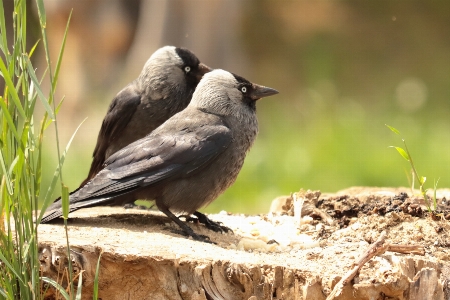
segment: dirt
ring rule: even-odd
[[[108,254],[102,258],[105,268],[111,271],[112,278],[120,278],[119,285],[129,299],[231,299],[224,296],[210,296],[221,291],[218,281],[211,280],[217,286],[211,289],[202,280],[209,276],[214,277],[214,272],[199,273],[198,268],[208,264],[211,269],[219,269],[225,273],[234,272],[245,274],[252,280],[239,278],[231,281],[231,287],[239,280],[241,289],[233,294],[233,299],[325,299],[339,279],[350,269],[357,258],[385,231],[389,244],[415,245],[424,247],[425,255],[388,252],[369,261],[352,281],[348,289],[339,299],[377,299],[450,299],[448,295],[450,272],[450,212],[449,208],[450,190],[439,190],[437,211],[430,213],[416,191],[412,192],[405,188],[378,188],[356,187],[332,194],[322,194],[317,191],[301,191],[288,196],[282,196],[274,200],[269,213],[255,216],[233,215],[223,212],[207,216],[231,228],[234,233],[218,233],[210,231],[200,224],[189,224],[197,233],[209,236],[213,244],[201,243],[180,235],[175,224],[158,212],[146,210],[102,207],[80,210],[70,215],[69,230],[72,245],[82,253],[87,253],[95,258],[99,251]],[[177,276],[173,290],[174,296],[168,295],[169,287],[160,295],[141,298],[149,292],[142,287],[143,295],[133,288],[135,282],[128,278],[126,284],[123,277],[127,270],[112,272],[113,264],[140,261],[150,258],[159,262],[164,261],[176,269]],[[53,256],[64,247],[65,240],[63,227],[60,223],[53,225],[40,225],[40,242]],[[429,298],[423,298],[417,288],[419,272],[433,269],[436,283],[428,294]],[[188,287],[180,284],[180,265],[190,264],[196,284]],[[258,286],[256,278],[265,282],[270,290],[267,294],[256,292]],[[103,299],[119,299],[124,296],[108,297],[108,288],[100,283],[100,295],[104,295]],[[90,263],[80,268],[92,270],[94,263]],[[277,276],[285,279],[277,285]],[[87,287],[91,275],[87,271]],[[183,294],[183,287],[190,291]],[[85,262],[90,260],[83,254]]]

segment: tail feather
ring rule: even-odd
[[[46,213],[41,220],[40,224],[47,223],[52,220],[62,216],[62,209],[58,209],[60,210],[54,210]]]
[[[140,186],[146,177],[139,175],[122,181],[116,180],[110,180],[108,177],[105,184],[105,178],[99,178],[89,181],[84,185],[82,185],[77,189],[69,194],[69,212],[75,211],[81,208],[84,208],[101,205],[120,205],[124,203],[120,199],[120,197],[130,193]],[[60,197],[46,209],[46,212],[40,223],[46,223],[63,215],[62,210],[62,202]],[[125,199],[126,202],[134,202],[135,199],[131,198],[129,199]],[[105,172],[104,177],[107,175]]]
[[[129,193],[129,191],[124,191],[122,192],[111,195],[78,201],[73,201],[73,193],[69,199],[69,213],[70,213],[82,208],[86,208],[101,205],[118,205],[122,203],[122,202],[117,203],[113,202],[121,198],[118,197],[125,195]],[[47,223],[50,221],[62,216],[63,215],[62,210],[62,202],[59,197],[53,204],[48,207],[45,214],[42,219],[40,223]],[[134,202],[134,199],[131,200],[126,202]]]
[[[105,197],[99,198],[91,199],[84,201],[69,204],[69,213],[73,212],[79,209],[84,208],[95,206],[100,203],[103,205],[108,205],[108,200],[112,200],[113,197]],[[62,216],[63,215],[62,208],[62,203],[60,198],[50,206],[48,208],[40,223],[47,223],[52,220]]]

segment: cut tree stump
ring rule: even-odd
[[[115,207],[98,207],[80,210],[70,214],[68,229],[73,270],[76,284],[78,279],[76,275],[82,272],[82,299],[92,299],[94,277],[98,259],[101,253],[98,296],[102,299],[189,299],[194,300],[225,299],[229,300],[290,299],[325,300],[339,281],[353,266],[354,261],[363,254],[383,231],[387,230],[386,240],[395,243],[402,234],[402,244],[420,244],[426,248],[426,256],[388,252],[374,257],[362,267],[356,277],[334,299],[450,299],[448,292],[449,264],[448,246],[428,245],[427,238],[439,240],[439,235],[432,220],[399,214],[382,216],[376,215],[359,217],[345,227],[305,218],[300,223],[296,216],[250,216],[221,214],[209,215],[211,219],[222,222],[235,232],[223,234],[210,231],[200,224],[189,223],[196,233],[209,236],[215,244],[198,242],[180,235],[175,224],[159,212]],[[67,286],[68,265],[64,225],[61,219],[54,224],[39,224],[40,257],[43,275]],[[57,292],[51,285],[47,285],[47,299],[55,299]],[[321,199],[332,196],[319,194]],[[434,231],[425,231],[429,225]]]

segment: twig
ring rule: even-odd
[[[399,253],[410,254],[425,255],[425,250],[423,246],[417,245],[409,245],[389,244],[388,247],[387,251],[395,252]]]
[[[386,243],[386,232],[382,232],[380,236],[358,259],[353,265],[351,270],[347,272],[343,278],[336,284],[333,290],[330,294],[325,300],[331,300],[340,295],[344,287],[351,282],[351,281],[356,275],[365,263],[375,256],[382,254],[387,251],[402,253],[415,254],[424,255],[425,253],[423,246],[411,245],[397,245]]]

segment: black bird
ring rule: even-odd
[[[148,134],[176,113],[184,109],[189,103],[196,87],[203,75],[212,70],[201,62],[189,49],[166,46],[155,51],[145,65],[139,77],[129,84],[116,95],[109,107],[101,127],[93,154],[93,159],[88,176],[80,186],[84,185],[101,170],[106,159],[117,151]]]
[[[88,183],[72,193],[69,198],[70,206],[68,211],[74,211],[80,208],[105,205],[122,205],[133,202],[138,199],[154,200],[158,208],[175,222],[189,235],[195,239],[206,241],[203,236],[195,234],[193,230],[172,213],[181,212],[202,216],[197,210],[213,201],[234,182],[244,162],[245,157],[253,143],[258,132],[258,124],[256,114],[256,100],[279,93],[274,89],[254,84],[239,76],[223,70],[214,70],[203,77],[186,109],[176,114],[147,136],[127,146],[109,157],[105,162],[105,167]],[[48,209],[41,223],[47,222],[62,215],[61,200],[57,200]]]

